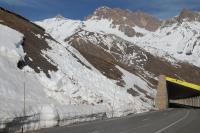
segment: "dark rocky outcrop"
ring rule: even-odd
[[[136,35],[137,36],[142,36],[142,34],[136,32],[132,27],[137,26],[145,29],[151,31],[155,31],[160,25],[161,23],[162,22],[157,19],[146,13],[140,11],[136,12],[133,12],[129,10],[123,10],[118,8],[100,7],[94,13],[85,19],[94,19],[94,18],[99,20],[104,19],[112,20],[112,22],[114,26],[119,25],[119,30],[120,30],[126,34],[127,36],[132,37]]]
[[[48,39],[53,40],[53,39],[50,35],[46,34],[44,29],[37,25],[31,22],[23,17],[19,15],[2,8],[0,8],[0,20],[2,20],[1,24],[5,25],[22,33],[24,36],[23,48],[26,54],[24,62],[20,61],[18,64],[19,68],[21,68],[24,66],[22,65],[27,65],[34,69],[37,72],[43,71],[49,78],[50,76],[48,73],[48,71],[56,71],[57,69],[57,67],[51,63],[45,58],[47,57],[42,56],[42,50],[44,50],[51,49],[45,40],[46,39]],[[41,36],[41,38],[38,38],[37,35]]]
[[[184,9],[180,12],[180,14],[177,18],[178,21],[181,22],[185,19],[187,19],[187,21],[200,21],[200,13],[191,11],[192,10]]]
[[[168,61],[163,57],[163,58],[155,56],[147,52],[143,49],[133,44],[114,35],[107,35],[107,36],[96,33],[86,31],[82,32],[82,31],[76,33],[70,37],[65,40],[71,45],[77,49],[87,60],[101,72],[106,76],[111,79],[118,80],[121,86],[123,86],[122,73],[115,66],[119,66],[132,73],[146,80],[152,88],[156,88],[157,80],[153,77],[157,77],[162,74],[191,82],[195,83],[200,84],[199,76],[200,74],[200,68],[187,63],[180,62],[176,64],[174,64]],[[111,47],[109,49],[104,40],[112,40],[110,43]],[[91,42],[90,39],[98,41],[96,42]],[[130,55],[134,55],[134,58],[130,58]],[[146,74],[149,73],[150,75]]]

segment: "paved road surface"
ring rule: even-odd
[[[156,112],[139,115],[134,115],[121,118],[118,118],[100,121],[90,122],[77,125],[70,126],[58,127],[47,129],[43,129],[39,131],[35,131],[35,133],[200,133],[200,109],[168,109],[168,110],[160,112]]]

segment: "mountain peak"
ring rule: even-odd
[[[197,12],[192,11],[188,9],[184,8],[180,13],[180,15],[178,17],[178,21],[184,21],[182,20],[187,19],[189,21],[200,21],[200,14]]]
[[[194,12],[193,12],[190,10],[186,8],[183,8],[180,13],[179,17],[184,17],[182,18],[189,17],[194,14],[196,13]]]
[[[186,13],[193,12],[187,8],[183,8],[181,11],[181,13]]]
[[[137,26],[145,29],[151,31],[155,31],[160,25],[160,21],[157,19],[148,14],[141,11],[137,12],[134,12],[129,10],[125,10],[118,8],[111,8],[104,6],[102,7],[100,7],[94,11],[94,13],[90,16],[86,18],[87,20],[92,19],[102,20],[103,19],[112,20],[113,25],[118,25],[122,28],[120,29],[130,29],[135,26]]]
[[[111,18],[114,14],[116,12],[123,12],[124,10],[117,8],[111,8],[106,6],[102,6],[102,7],[97,8],[92,15],[87,18],[92,18],[94,16],[98,18],[99,19],[106,19]]]
[[[103,10],[110,10],[111,8],[106,6],[102,6],[98,8],[97,7],[96,11]]]
[[[60,14],[58,14],[55,16],[56,20],[62,20],[66,18],[64,17]]]

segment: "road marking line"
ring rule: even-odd
[[[171,127],[183,120],[187,118],[190,112],[188,110],[186,114],[186,115],[178,120],[163,128],[155,132],[156,133],[160,133],[169,128],[170,127]]]

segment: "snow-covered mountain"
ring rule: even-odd
[[[24,127],[28,129],[34,129],[56,125],[60,121],[69,117],[80,116],[80,120],[90,114],[106,113],[107,117],[126,115],[132,113],[139,113],[153,109],[153,98],[156,92],[155,87],[150,80],[145,78],[144,75],[150,75],[146,78],[156,78],[146,71],[138,72],[128,65],[124,63],[127,59],[135,56],[128,56],[121,54],[118,61],[114,55],[120,52],[129,52],[124,47],[132,47],[130,43],[121,38],[116,35],[107,35],[101,31],[92,32],[90,31],[87,32],[84,28],[92,29],[94,28],[91,21],[84,22],[65,19],[60,16],[37,23],[43,25],[46,30],[22,17],[16,14],[1,8],[0,11],[0,84],[0,120],[8,123],[14,121],[16,117],[24,116],[23,111],[24,101],[24,84],[26,91],[25,111],[27,116],[37,114],[41,115],[35,119],[34,122]],[[108,47],[107,51],[97,45],[102,43],[102,47]],[[145,60],[145,54],[143,59],[138,57],[137,62]],[[135,46],[141,53],[145,51]],[[4,124],[1,127],[2,129],[8,125]],[[118,31],[117,28],[110,32]],[[119,31],[118,34],[124,34]],[[110,51],[114,51],[112,55]],[[94,119],[94,117],[86,119]],[[87,43],[80,43],[82,41]],[[114,43],[112,46],[110,42]],[[122,41],[123,46],[120,45]],[[90,43],[87,42],[91,39]]]
[[[115,70],[113,73],[106,68],[107,72],[103,69],[107,66],[104,61],[119,65],[133,74],[139,75],[144,78],[152,84],[154,89],[156,84],[156,79],[159,74],[164,74],[196,83],[200,83],[198,79],[199,74],[199,23],[199,13],[194,12],[184,9],[178,16],[168,20],[161,21],[143,12],[133,12],[116,8],[112,9],[107,7],[100,7],[91,15],[83,21],[78,20],[70,20],[63,17],[57,17],[44,20],[36,23],[46,29],[46,31],[59,41],[65,45],[69,44],[74,47],[94,66],[102,72],[103,74],[112,79],[120,78],[120,74],[116,75],[117,71]],[[72,27],[73,31],[69,33],[67,29],[71,28]],[[61,28],[63,33],[58,32]],[[67,25],[73,23],[68,27]],[[114,67],[110,68],[108,69],[114,69]],[[57,25],[61,23],[63,25]],[[110,75],[115,75],[111,77]]]
[[[192,12],[185,9],[180,13],[180,15],[179,16],[169,20],[163,22],[162,26],[155,32],[153,32],[143,37],[136,42],[137,45],[139,45],[148,51],[154,54],[159,54],[159,56],[164,56],[167,54],[174,58],[178,61],[187,62],[194,65],[198,67],[200,67],[200,52],[199,54],[200,46],[200,14],[198,13]]]
[[[178,16],[171,19],[162,21],[157,19],[146,13],[105,7],[100,7],[83,21],[66,19],[60,15],[52,18],[33,23],[18,15],[1,8],[0,11],[0,105],[0,119],[9,123],[13,121],[15,117],[23,116],[24,82],[26,90],[26,115],[40,114],[40,116],[36,123],[32,123],[26,127],[32,129],[56,125],[59,121],[76,116],[83,118],[91,114],[106,113],[107,117],[126,115],[132,113],[138,113],[154,109],[153,101],[156,93],[157,77],[161,74],[163,74],[199,84],[200,68],[199,52],[200,38],[200,13],[189,11],[185,9]],[[3,128],[7,125],[0,125]],[[67,120],[65,124],[70,124]]]

